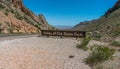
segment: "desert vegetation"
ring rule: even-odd
[[[100,39],[103,35],[99,32],[93,32],[92,39],[96,40],[100,40]]]
[[[92,37],[88,36],[82,39],[82,43],[77,44],[77,48],[84,49],[82,50],[87,50],[89,48],[87,46],[89,42],[91,39],[91,38]]]
[[[85,60],[85,63],[92,67],[98,65],[96,64],[102,63],[108,60],[113,58],[114,50],[115,49],[111,49],[105,46],[100,45],[96,45],[92,47],[91,50],[90,54],[89,55]]]
[[[23,18],[23,17],[16,9],[15,16],[16,18],[20,20],[24,19]]]
[[[9,9],[5,9],[4,15],[5,14],[7,17],[10,11]]]
[[[113,41],[111,44],[111,45],[120,47],[120,41]]]
[[[0,2],[0,10],[4,9],[6,7],[4,6],[3,6]]]
[[[101,38],[105,37],[105,35],[101,34],[97,33],[99,32],[94,32],[94,33],[93,35],[93,31],[90,36],[90,34],[87,34],[87,37],[83,38],[81,41],[81,43],[77,44],[77,48],[83,49],[84,51],[88,50],[86,51],[90,53],[89,54],[83,61],[88,65],[92,68],[90,69],[110,69],[108,68],[114,69],[115,67],[115,66],[111,66],[111,65],[116,63],[120,64],[116,61],[120,61],[118,60],[115,61],[114,58],[119,58],[115,56],[115,54],[117,50],[110,46],[109,45],[115,46],[116,48],[116,46],[119,47],[120,46],[120,42],[119,41],[115,41],[115,39],[111,40],[114,42],[110,42],[108,39],[108,45],[93,44],[92,46],[90,45],[89,44],[90,41],[92,41],[96,43],[96,41],[101,42]],[[107,66],[103,65],[108,63],[110,63],[108,62],[112,62]],[[117,66],[116,64],[116,68],[120,66],[118,64]],[[107,39],[106,37],[105,42]],[[109,66],[110,64],[110,68]]]

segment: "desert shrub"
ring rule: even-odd
[[[83,39],[81,44],[77,44],[77,48],[82,48],[80,49],[87,50],[88,49],[87,46],[89,42],[91,39],[91,38],[92,37],[88,36],[84,38]]]
[[[15,16],[17,19],[22,20],[23,19],[23,15],[22,17],[18,11],[16,11]]]
[[[7,16],[8,16],[8,13],[6,12],[3,13]]]
[[[102,36],[102,34],[97,32],[93,32],[92,38],[95,40],[99,40]]]
[[[30,23],[30,21],[24,14],[24,20],[28,23]]]
[[[5,14],[7,16],[10,10],[9,9],[5,9],[4,15]]]
[[[93,66],[99,63],[101,63],[112,58],[113,58],[114,50],[109,48],[105,46],[96,45],[91,48],[91,52],[87,58],[85,59],[85,63],[91,66]]]
[[[2,32],[4,28],[1,26],[1,23],[0,25],[0,34]]]
[[[7,30],[11,33],[13,33],[13,29],[15,29],[13,27],[9,27]]]
[[[4,7],[1,3],[0,6],[0,10],[4,9],[5,7],[5,5]]]
[[[23,17],[26,22],[32,24],[33,26],[34,23],[28,18],[24,15]]]
[[[22,20],[24,18],[20,15],[19,17],[18,15],[14,17],[18,18],[16,19]]]
[[[120,42],[119,41],[115,41],[110,44],[114,46],[119,46],[120,48]]]
[[[23,17],[26,22],[32,25],[33,25],[39,29],[41,29],[40,26],[40,24],[39,23],[35,23],[35,22],[29,19],[24,15]]]
[[[42,29],[39,27],[41,26],[37,24],[33,25],[39,29]]]
[[[102,37],[101,34],[96,34],[96,35],[92,37],[96,40],[98,40]]]
[[[4,11],[9,13],[10,10],[8,9],[4,9],[6,10]]]
[[[14,14],[15,14],[15,11],[12,9],[10,9],[10,12]]]
[[[118,31],[114,31],[116,32],[112,32],[108,33],[113,37],[116,37],[120,35],[120,32]]]

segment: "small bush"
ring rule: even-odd
[[[3,13],[7,16],[8,16],[8,13],[6,12]]]
[[[38,28],[38,29],[42,29],[40,27],[40,25],[35,24],[34,26]]]
[[[17,19],[22,20],[24,18],[21,16],[15,16]]]
[[[30,21],[24,14],[24,20],[28,23],[30,23]]]
[[[10,9],[10,12],[14,14],[15,14],[15,11],[12,9]]]
[[[15,16],[17,19],[21,20],[25,17],[22,16],[16,11]]]
[[[35,23],[24,15],[23,17],[26,22],[32,25],[33,25],[39,29],[41,29],[40,26],[40,24],[38,22],[37,24]]]
[[[114,43],[113,41],[111,45],[115,46],[119,46],[120,48],[120,42],[118,41],[114,41]]]
[[[9,9],[5,9],[4,15],[5,14],[7,17],[10,10]]]
[[[110,33],[112,37],[116,37],[120,35],[120,32],[118,31],[114,32],[112,32]]]
[[[5,9],[5,12],[9,13],[10,10],[9,9]]]
[[[102,34],[101,33],[93,32],[92,38],[95,40],[99,40],[102,36]]]
[[[11,33],[13,33],[13,29],[15,29],[13,27],[9,27],[7,30]]]
[[[85,63],[91,66],[92,66],[105,61],[110,59],[113,58],[114,50],[104,46],[102,46],[96,45],[92,47],[91,50],[92,51],[89,55],[85,60]]]
[[[88,47],[86,46],[82,46],[81,44],[77,44],[77,48],[83,49],[84,51],[88,50]]]
[[[4,29],[1,24],[0,22],[0,34]]]
[[[0,10],[4,9],[5,8],[1,3],[0,6]]]
[[[82,48],[80,49],[87,50],[88,49],[87,46],[89,42],[91,39],[91,38],[92,37],[88,36],[84,38],[83,39],[81,44],[77,44],[77,48]]]

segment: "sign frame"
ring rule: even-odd
[[[64,37],[69,37],[82,38],[86,37],[86,31],[80,31],[66,30],[42,30],[41,33],[42,36],[48,36],[46,37],[53,36],[60,36],[61,38]]]

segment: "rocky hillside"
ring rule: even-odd
[[[42,29],[48,29],[52,28],[47,22],[43,15],[41,13],[39,16],[35,15],[32,11],[29,10],[23,5],[22,0],[0,0],[0,33],[37,33]]]
[[[107,34],[111,35],[116,36],[120,34],[120,0],[118,0],[116,4],[110,9],[106,12],[104,16],[100,17],[100,18],[95,20],[82,22],[75,26],[75,29],[80,30],[87,31],[91,31],[91,32],[95,31],[99,31],[98,32]]]

